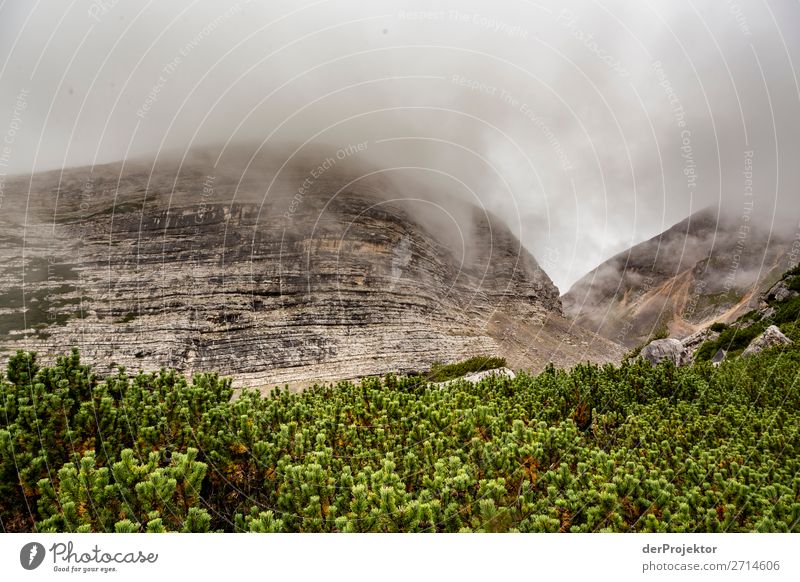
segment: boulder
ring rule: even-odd
[[[760,321],[770,318],[776,313],[776,309],[773,307],[767,307],[758,313],[760,313]]]
[[[677,366],[683,365],[686,360],[686,355],[687,351],[681,341],[673,338],[668,338],[653,341],[643,348],[640,355],[654,366],[666,361],[671,361]]]
[[[693,361],[695,355],[704,342],[716,340],[721,333],[713,331],[709,328],[705,328],[681,340],[682,345],[685,351],[684,355],[683,362],[688,364],[689,362]]]
[[[503,367],[495,369],[486,370],[466,375],[463,379],[473,383],[477,383],[485,378],[493,375],[498,377],[507,377],[513,380],[516,376],[515,372],[508,368]]]
[[[777,326],[771,325],[760,335],[754,338],[742,354],[742,356],[747,356],[758,353],[776,346],[788,344],[793,342],[783,334]]]
[[[514,371],[505,367],[504,367],[471,373],[456,379],[435,383],[439,386],[446,386],[459,381],[464,380],[473,383],[477,383],[488,377],[493,376],[500,378],[506,377],[513,380],[516,376]]]
[[[768,301],[775,301],[779,302],[798,296],[799,293],[788,288],[786,282],[782,280],[775,285],[768,291],[766,296]]]

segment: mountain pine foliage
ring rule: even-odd
[[[74,351],[50,367],[39,367],[33,354],[21,352],[12,357],[0,389],[0,514],[5,531],[76,532],[250,531],[263,532],[521,531],[526,532],[662,531],[800,531],[800,349],[790,346],[713,367],[708,362],[685,368],[664,365],[654,368],[640,360],[618,366],[581,365],[568,372],[551,368],[538,375],[435,387],[416,379],[393,377],[313,388],[297,395],[278,389],[266,398],[251,390],[235,395],[228,379],[199,374],[190,381],[172,371],[132,375],[122,370],[109,378],[98,378]]]
[[[693,366],[676,368],[671,362],[654,367],[641,359],[623,361],[622,366],[585,364],[566,371],[550,367],[537,376],[491,377],[474,384],[462,380],[436,386],[429,378],[392,376],[311,388],[299,394],[276,389],[266,398],[253,389],[235,393],[229,380],[205,373],[188,380],[174,371],[130,375],[123,368],[110,377],[99,378],[74,350],[49,367],[40,367],[34,354],[20,351],[10,358],[5,379],[0,379],[0,526],[6,531],[71,532],[460,532],[686,532],[800,532],[800,335],[795,314],[798,297],[771,304],[771,319],[726,327],[706,352],[733,345],[773,321],[796,341],[747,358],[730,358],[717,367],[700,357]],[[500,361],[475,361],[437,369],[442,374]],[[786,274],[790,285],[800,286],[799,271]]]

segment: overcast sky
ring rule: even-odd
[[[278,1],[266,2],[86,0],[3,0],[0,11],[0,175],[105,162],[208,143],[264,142],[270,144],[320,142],[340,147],[367,141],[364,155],[385,167],[424,167],[455,190],[503,217],[562,290],[603,260],[660,231],[708,204],[740,216],[750,207],[767,224],[791,234],[799,230],[800,91],[796,69],[800,67],[800,3],[747,1],[505,2]],[[752,166],[752,197],[747,181]]]

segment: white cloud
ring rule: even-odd
[[[799,92],[795,72],[799,38],[800,7],[796,4],[657,2],[395,2],[282,2],[225,4],[208,0],[175,2],[43,1],[9,0],[0,12],[0,139],[7,134],[21,89],[30,92],[4,171],[20,172],[95,163],[210,142],[303,142],[309,139],[340,145],[371,140],[369,155],[382,166],[421,166],[452,174],[453,190],[477,197],[512,226],[562,290],[599,262],[709,204],[740,214],[745,201],[742,172],[746,150],[754,150],[754,205],[757,216],[778,228],[797,228]]]

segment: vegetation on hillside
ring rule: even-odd
[[[800,340],[798,334],[797,323],[800,319],[800,296],[778,300],[773,298],[767,300],[767,304],[773,313],[762,319],[758,311],[750,311],[739,318],[731,326],[718,322],[711,325],[709,330],[721,333],[718,338],[703,343],[695,356],[696,360],[705,361],[711,360],[720,349],[726,350],[728,357],[733,357],[741,354],[751,341],[766,330],[771,325],[776,325],[791,339]],[[790,290],[800,291],[795,287],[800,287],[800,265],[784,274],[782,279]]]
[[[441,382],[455,379],[472,373],[507,367],[506,358],[486,356],[476,356],[460,362],[452,364],[433,363],[430,371],[420,376],[425,380],[433,382]]]
[[[514,380],[493,377],[476,384],[461,381],[442,387],[396,376],[310,389],[298,395],[276,389],[268,398],[248,390],[235,398],[229,380],[202,374],[189,381],[172,371],[131,375],[124,371],[99,379],[74,351],[50,367],[39,367],[33,354],[18,352],[9,363],[6,380],[0,381],[0,517],[5,531],[308,531],[484,531],[561,532],[632,531],[800,531],[800,349],[789,345],[746,359],[681,368],[669,364],[653,367],[639,359],[616,366],[581,365],[568,372],[551,368],[536,376],[520,375]]]
[[[40,367],[34,354],[20,351],[10,358],[5,378],[0,379],[0,526],[6,531],[75,532],[255,531],[354,532],[457,531],[585,532],[800,531],[800,297],[770,301],[768,316],[753,311],[732,325],[714,324],[718,339],[704,343],[693,366],[651,365],[641,359],[626,358],[620,366],[584,364],[567,371],[550,367],[537,376],[491,377],[475,384],[461,380],[442,385],[433,384],[475,371],[505,366],[503,358],[479,357],[454,365],[435,365],[427,375],[377,378],[315,387],[297,395],[277,388],[267,397],[249,389],[235,395],[230,380],[204,373],[189,380],[172,370],[131,375],[123,369],[106,378],[98,377],[74,350],[49,367]],[[720,347],[735,355],[771,323],[796,341],[747,358],[729,358],[716,368],[708,360]],[[784,275],[787,287],[797,286],[800,268]]]

